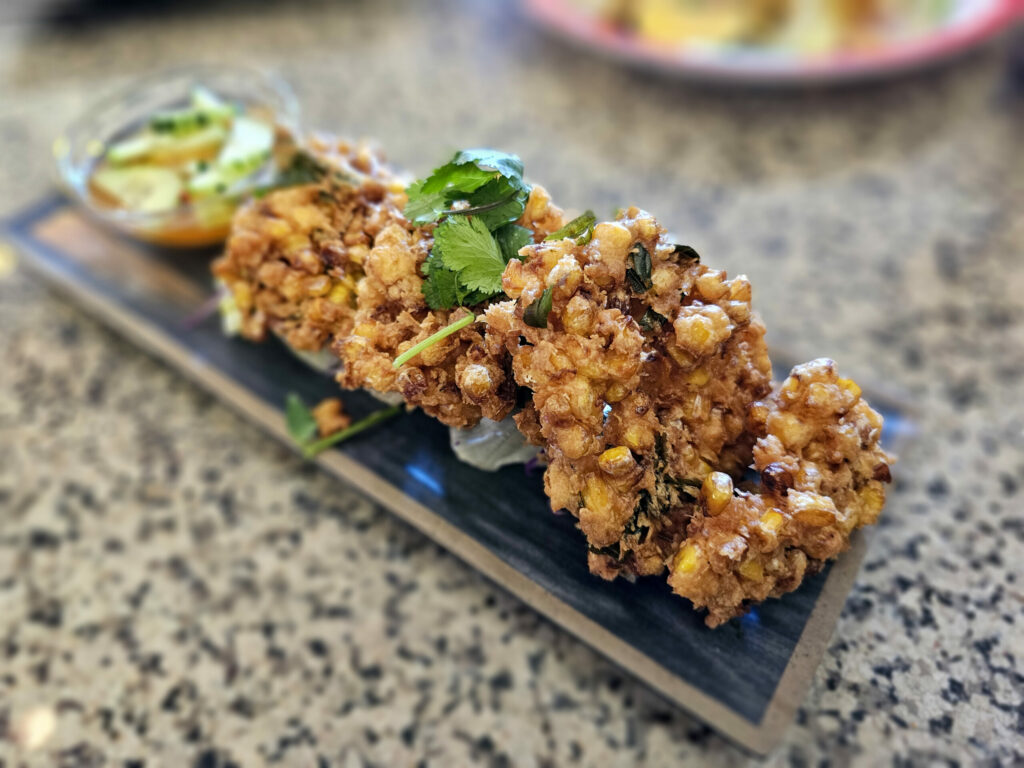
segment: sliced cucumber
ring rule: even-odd
[[[193,88],[191,96],[191,105],[187,108],[157,112],[150,119],[149,126],[154,133],[182,136],[215,124],[226,125],[237,114],[234,106],[223,101],[209,90],[201,86]]]
[[[179,204],[184,185],[176,172],[170,169],[157,166],[134,166],[127,168],[104,168],[95,172],[92,177],[92,182],[98,190],[114,199],[125,209],[149,213],[154,213],[174,210]]]
[[[214,155],[228,137],[228,131],[224,126],[216,124],[184,136],[146,132],[109,146],[106,157],[114,165],[124,165],[145,160],[162,164],[176,164]]]
[[[233,110],[232,106],[224,101],[209,89],[201,85],[197,85],[192,89],[191,96],[191,105],[194,109],[205,110],[212,112],[220,112],[226,109]]]
[[[144,159],[152,149],[158,137],[149,133],[142,133],[110,145],[106,153],[106,158],[112,163],[119,165]]]
[[[239,115],[233,122],[231,132],[216,161],[208,169],[197,174],[190,180],[188,187],[190,193],[198,197],[213,194],[223,194],[236,182],[262,167],[271,156],[274,138],[273,129],[268,124]]]

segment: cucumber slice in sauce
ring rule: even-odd
[[[196,109],[214,111],[219,111],[226,108],[231,109],[231,105],[228,104],[209,89],[201,85],[197,85],[192,89],[191,96],[191,106]]]
[[[102,193],[117,201],[119,205],[125,209],[149,213],[170,211],[179,206],[183,185],[177,173],[170,169],[157,166],[140,166],[125,168],[103,168],[94,173],[91,180],[92,184]]]
[[[181,136],[216,124],[225,125],[235,116],[236,110],[234,106],[223,101],[209,90],[201,86],[197,86],[192,90],[190,106],[184,109],[160,111],[151,116],[149,127],[154,133]]]
[[[197,196],[226,193],[231,185],[262,167],[270,157],[274,139],[273,128],[264,122],[238,115],[233,122],[231,132],[215,163],[208,169],[195,175],[189,182],[188,187],[190,193]]]
[[[224,143],[228,136],[228,131],[224,126],[216,124],[184,136],[146,132],[113,144],[107,150],[106,158],[114,165],[124,165],[145,160],[165,164],[173,164],[212,155]]]

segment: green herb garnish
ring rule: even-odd
[[[645,330],[654,330],[661,327],[662,324],[666,322],[666,318],[649,307],[639,321],[639,325]]]
[[[482,206],[512,198],[522,204],[515,216],[510,216],[500,223],[516,220],[522,213],[531,188],[522,180],[523,168],[521,160],[517,156],[486,149],[459,151],[449,163],[434,170],[429,177],[415,182],[407,188],[408,202],[404,210],[405,216],[415,224],[422,225],[436,221],[442,214],[449,213],[453,203],[465,199],[471,206]]]
[[[700,263],[700,257],[697,251],[691,247],[686,245],[676,244],[673,248],[673,256],[681,257],[683,259]]]
[[[288,393],[286,400],[286,423],[288,432],[292,439],[301,447],[304,459],[312,459],[327,449],[360,433],[381,422],[391,418],[402,412],[404,406],[398,405],[376,411],[344,429],[319,440],[313,440],[317,433],[317,425],[311,411],[297,393]]]
[[[299,151],[294,153],[287,166],[280,170],[270,183],[254,190],[253,195],[258,198],[278,189],[321,183],[327,179],[343,184],[355,184],[356,180],[339,170],[331,168],[309,153],[303,151]]]
[[[626,271],[626,276],[636,294],[641,293],[652,287],[652,262],[649,252],[643,244],[638,242],[633,247],[629,253],[628,258],[630,265]]]
[[[528,325],[538,328],[547,328],[547,319],[552,307],[552,289],[549,287],[542,292],[541,296],[536,299],[525,308],[523,316],[524,322]]]
[[[448,326],[436,332],[427,338],[421,341],[397,357],[393,362],[393,369],[399,369],[403,364],[429,347],[475,322],[476,318],[475,314],[471,313]]]
[[[408,201],[403,214],[418,226],[441,220],[434,232],[434,246],[422,269],[425,279],[422,290],[428,305],[434,310],[479,304],[502,293],[501,275],[507,262],[532,240],[530,231],[514,224],[523,213],[530,188],[522,179],[523,165],[516,156],[485,149],[461,151],[427,178],[415,182],[407,188]]]
[[[470,291],[479,291],[489,295],[502,292],[501,277],[506,263],[498,244],[480,217],[469,218],[459,217],[448,219],[435,230],[432,259],[439,259],[441,264],[456,273],[460,284]]]
[[[587,210],[584,214],[574,219],[558,230],[544,239],[547,241],[569,238],[575,239],[578,245],[584,245],[590,242],[596,222],[596,216],[592,210]]]
[[[494,235],[506,263],[513,258],[517,258],[520,250],[524,247],[533,243],[533,235],[530,229],[514,224],[509,223],[495,230]]]
[[[287,429],[290,436],[297,444],[304,445],[310,442],[317,433],[317,424],[310,410],[299,395],[293,392],[287,395],[285,408]]]

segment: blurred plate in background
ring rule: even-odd
[[[696,79],[779,85],[812,82],[834,82],[883,77],[941,61],[988,40],[1024,16],[1024,0],[719,0],[710,3],[697,0],[523,0],[528,14],[539,24],[594,51],[629,62]]]

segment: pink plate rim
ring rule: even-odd
[[[579,11],[567,0],[524,0],[527,13],[540,23],[566,38],[582,44],[591,49],[633,63],[654,67],[660,70],[710,80],[776,84],[854,80],[893,74],[947,58],[981,43],[996,35],[1016,20],[1024,19],[1024,0],[993,0],[967,20],[918,39],[867,53],[839,54],[821,57],[773,57],[769,55],[738,55],[728,52],[717,55],[649,43],[620,34],[607,22]]]

